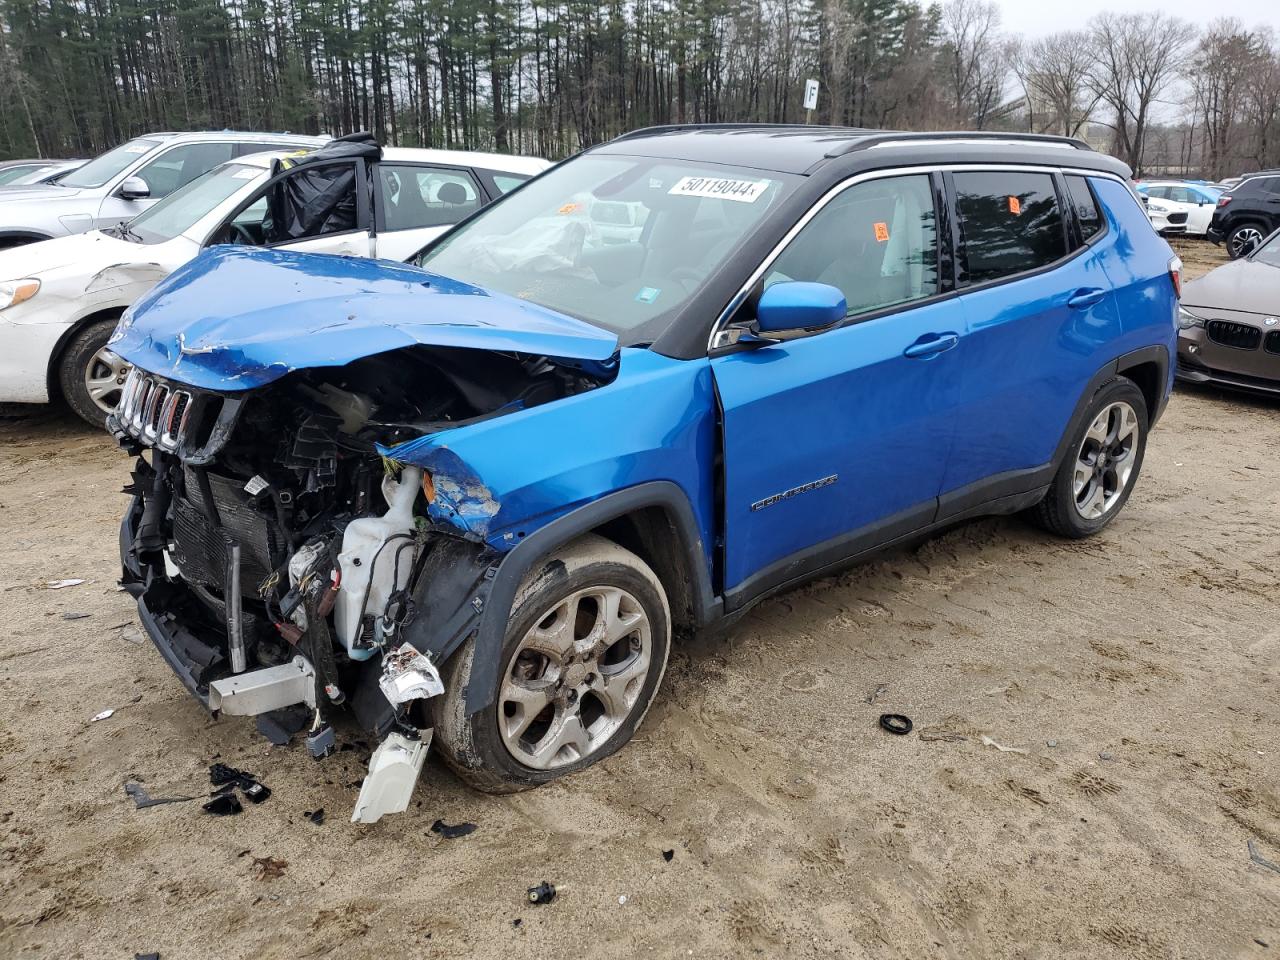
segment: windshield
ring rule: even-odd
[[[792,189],[799,177],[711,163],[614,155],[589,154],[561,165],[488,208],[418,256],[415,262],[426,270],[523,299],[587,321],[618,334],[623,345],[651,342],[667,327],[675,313],[720,265],[727,261],[766,214]]]
[[[108,182],[140,157],[159,145],[158,141],[140,138],[121,145],[99,156],[65,177],[58,184],[62,186],[84,188],[98,187]]]
[[[1256,250],[1250,259],[1256,262],[1260,262],[1275,267],[1280,267],[1280,231],[1277,231],[1261,246]]]
[[[129,222],[124,238],[145,243],[160,243],[171,239],[185,232],[224,201],[250,184],[265,180],[268,172],[264,168],[238,163],[228,163],[211,170],[170,194]]]
[[[17,165],[0,169],[0,185],[18,182],[35,172],[42,171],[47,168],[46,165],[36,164],[29,164],[25,165]]]

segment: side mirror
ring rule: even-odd
[[[782,281],[769,285],[761,295],[756,310],[756,318],[751,327],[752,333],[769,339],[782,340],[796,339],[820,332],[842,322],[848,313],[845,295],[837,288],[828,284],[800,281]]]
[[[126,200],[142,200],[150,198],[151,192],[147,182],[139,177],[127,177],[121,184],[117,191],[117,195]]]

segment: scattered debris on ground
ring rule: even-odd
[[[890,733],[897,735],[905,735],[911,732],[913,728],[913,723],[907,716],[896,714],[881,714],[878,722],[880,727]]]
[[[256,870],[255,879],[263,881],[282,877],[288,865],[288,861],[270,856],[260,858],[256,857],[252,859]]]
[[[82,579],[63,579],[61,580],[48,581],[46,585],[49,590],[58,590],[83,584],[89,581]]]
[[[437,819],[430,827],[430,831],[439,835],[444,839],[454,839],[466,836],[474,832],[477,828],[476,824],[467,822],[454,825],[445,824],[442,820]]]
[[[1280,874],[1280,865],[1262,856],[1258,849],[1256,843],[1252,838],[1247,841],[1247,847],[1250,859],[1252,862]]]
[[[670,849],[662,851],[662,856],[664,860],[669,863],[673,860],[675,853],[674,849]]]
[[[98,722],[109,718],[114,715],[115,710],[110,708],[102,711],[91,718],[90,722]]]
[[[125,783],[124,788],[127,795],[134,800],[136,810],[149,807],[173,803],[189,802],[197,798],[182,796],[153,798],[140,783],[131,780]]]
[[[323,824],[325,819],[325,809],[322,807],[312,811],[305,811],[304,816],[312,823],[318,826]]]
[[[242,812],[243,808],[237,796],[233,793],[225,793],[216,796],[211,800],[202,805],[202,809],[206,812],[218,816],[236,815]]]
[[[558,892],[554,884],[544,880],[539,885],[528,887],[527,894],[529,902],[536,905],[548,904],[556,899]]]
[[[61,614],[61,619],[65,621],[73,621],[88,618],[92,615],[86,612],[74,612],[68,611]]]
[[[1021,748],[1004,746],[984,734],[981,738],[983,745],[993,747],[1003,753],[1008,753],[1027,754],[1028,750]]]

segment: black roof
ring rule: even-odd
[[[841,157],[857,157],[859,167],[898,165],[905,162],[1024,162],[1105,170],[1127,176],[1130,170],[1118,160],[1096,152],[1079,139],[1045,135],[968,131],[914,132],[827,126],[754,124],[690,124],[643,128],[623,135],[595,149],[600,152],[664,157],[694,161],[716,162],[788,173],[809,174]]]

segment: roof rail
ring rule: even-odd
[[[986,131],[898,132],[888,132],[874,131],[854,142],[837,147],[827,153],[829,158],[860,150],[903,143],[980,141],[993,143],[1008,142],[1038,144],[1047,146],[1066,147],[1091,152],[1095,151],[1081,139],[1056,135]]]
[[[623,133],[614,138],[611,142],[618,142],[640,137],[682,132],[708,131],[713,132],[728,132],[740,129],[745,132],[760,131],[807,133],[817,136],[832,135],[864,136],[883,133],[885,131],[853,127],[813,125],[794,123],[769,123],[744,122],[740,123],[693,123],[658,125],[641,128]]]

